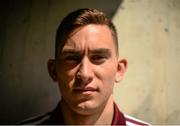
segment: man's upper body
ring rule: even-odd
[[[62,123],[63,124],[104,124],[113,125],[118,124],[125,125],[132,121],[129,117],[127,117],[122,114],[114,103],[113,97],[112,95],[114,84],[122,80],[124,74],[127,66],[127,61],[118,54],[118,44],[117,33],[115,27],[109,18],[108,19],[104,13],[94,9],[80,9],[71,13],[66,17],[64,19],[57,30],[56,37],[56,45],[55,58],[48,61],[48,70],[50,75],[54,82],[58,84],[59,88],[62,98],[59,106],[55,109],[56,110],[41,118],[44,120],[45,116],[45,120],[41,122],[51,124],[55,123],[56,124]],[[140,124],[144,124],[139,122],[138,122]]]

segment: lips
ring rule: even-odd
[[[99,91],[95,88],[91,87],[83,87],[85,88],[77,87],[79,88],[75,88],[74,91],[81,92],[89,92],[87,91],[92,92]]]

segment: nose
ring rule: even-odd
[[[90,83],[93,79],[93,76],[92,65],[88,58],[89,57],[84,57],[81,62],[79,68],[78,73],[77,71],[77,76],[78,80],[82,81],[81,82],[81,84],[86,84]]]

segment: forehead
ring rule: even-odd
[[[66,43],[65,43],[63,48],[62,51],[68,49],[74,49],[78,50],[89,49],[89,50],[99,48],[106,48],[111,50],[115,50],[114,40],[110,30],[106,25],[100,25],[90,24],[92,25],[87,25],[79,28],[73,31],[70,36]]]

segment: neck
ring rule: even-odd
[[[65,123],[67,124],[71,124],[88,125],[94,125],[92,124],[100,125],[104,124],[111,125],[113,117],[114,110],[113,105],[114,107],[113,103],[113,99],[112,96],[110,96],[107,102],[103,105],[97,109],[92,113],[84,115],[76,112],[69,107],[65,102],[63,99],[61,102],[61,107]]]

